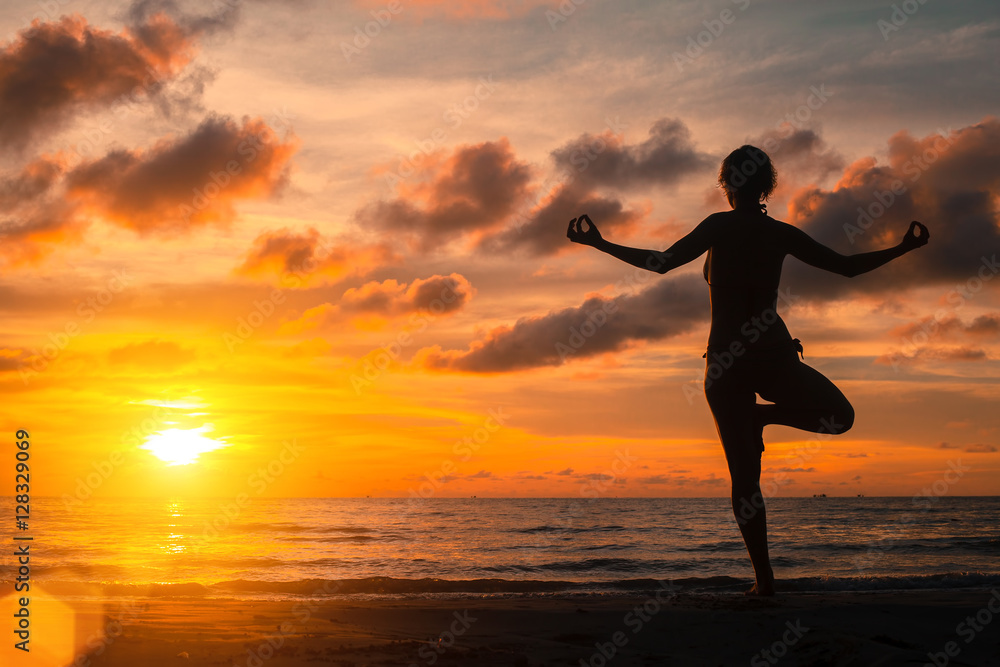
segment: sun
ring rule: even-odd
[[[170,466],[191,464],[195,462],[200,454],[229,446],[225,441],[206,437],[202,434],[214,430],[211,424],[206,424],[198,428],[190,429],[169,428],[147,436],[145,444],[140,447],[151,452],[155,456]]]

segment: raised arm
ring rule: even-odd
[[[871,271],[912,250],[927,244],[929,237],[929,232],[923,224],[913,221],[903,239],[898,245],[886,249],[853,255],[843,255],[816,241],[803,231],[789,225],[789,254],[812,266],[845,276],[852,277]],[[918,229],[920,234],[915,234]]]
[[[571,241],[594,247],[636,267],[663,274],[697,258],[711,247],[717,225],[714,218],[710,216],[700,223],[695,229],[664,251],[633,248],[612,243],[603,238],[597,228],[587,215],[583,215],[570,221],[567,236]],[[583,223],[587,223],[587,229],[583,228]]]

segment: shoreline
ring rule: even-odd
[[[312,578],[292,580],[238,579],[209,582],[86,582],[35,577],[33,586],[40,586],[53,595],[66,599],[114,599],[119,598],[162,599],[225,599],[282,601],[310,598],[360,599],[458,599],[540,597],[606,598],[643,596],[666,587],[675,592],[687,594],[740,594],[752,588],[753,578],[722,575],[663,578],[600,579],[595,580],[486,578],[454,579],[442,577],[405,578],[387,576],[335,579]],[[776,581],[777,592],[788,594],[960,590],[1000,588],[1000,572],[956,571],[927,574],[882,574],[779,577]],[[0,580],[0,591],[14,587],[13,580]]]

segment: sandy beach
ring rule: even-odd
[[[382,666],[397,665],[758,665],[1000,665],[1000,622],[992,623],[1000,606],[998,591],[973,590],[854,593],[783,593],[772,599],[750,599],[734,594],[668,594],[650,597],[614,597],[608,598],[534,597],[457,599],[252,601],[229,599],[147,599],[73,603],[78,617],[77,642],[85,646],[72,664],[86,666],[220,665],[286,667],[306,665]],[[92,629],[104,627],[103,639]],[[36,636],[37,649],[45,638]]]

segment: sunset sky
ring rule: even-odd
[[[613,242],[663,249],[727,203],[714,183],[722,157],[745,142],[769,151],[780,177],[768,211],[845,254],[895,245],[914,218],[930,227],[931,244],[871,274],[851,280],[786,260],[780,312],[805,349],[805,360],[835,381],[857,408],[856,426],[844,436],[824,439],[782,427],[767,428],[762,484],[775,495],[917,495],[961,466],[949,495],[997,494],[1000,483],[1000,18],[994,1],[906,3],[911,15],[887,2],[492,0],[121,2],[5,2],[0,10],[0,310],[0,422],[7,433],[31,432],[34,492],[86,503],[88,497],[145,496],[723,496],[729,493],[727,468],[701,387],[710,303],[699,260],[664,276],[642,272],[565,238],[568,219],[587,212]]]

